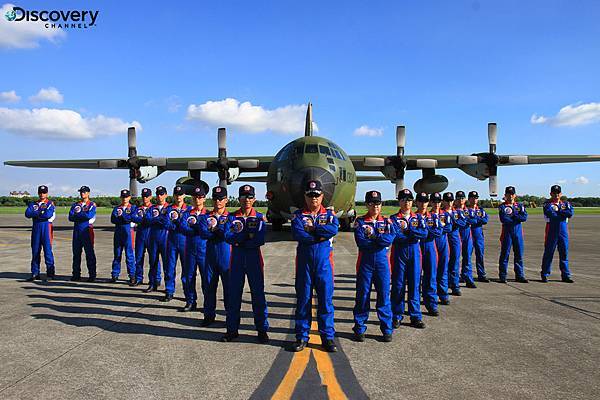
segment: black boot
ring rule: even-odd
[[[238,332],[228,332],[221,338],[221,342],[231,342],[238,338],[239,336]]]
[[[157,286],[153,285],[149,285],[146,289],[143,290],[144,293],[156,292],[157,290]]]
[[[201,325],[203,327],[207,327],[211,325],[215,321],[215,317],[205,317],[202,322]]]
[[[257,334],[258,342],[262,344],[267,344],[269,341],[269,337],[266,331],[259,331]]]
[[[40,280],[40,276],[39,274],[37,275],[33,275],[27,279],[26,278],[26,282],[33,282],[35,280]]]
[[[294,352],[299,352],[301,351],[307,346],[308,342],[304,340],[297,340],[292,344],[291,349]]]
[[[188,312],[195,311],[197,307],[196,303],[186,303],[184,307],[178,310],[181,312]]]
[[[322,341],[322,346],[326,352],[337,352],[337,348],[335,344],[334,340],[330,339],[326,339]]]

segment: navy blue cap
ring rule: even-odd
[[[365,195],[365,201],[366,203],[370,203],[381,204],[382,200],[381,195],[381,193],[377,191],[368,191]]]
[[[552,185],[550,189],[550,193],[561,193],[562,191],[561,186],[559,185]]]
[[[412,191],[411,191],[408,189],[403,189],[398,192],[398,200],[412,200],[414,199]]]
[[[432,193],[429,198],[430,202],[435,203],[440,203],[442,200],[442,195],[438,192],[434,193]]]
[[[249,185],[244,185],[239,188],[239,197],[242,197],[255,196],[255,190],[253,186]]]
[[[454,196],[452,192],[445,192],[443,195],[443,200],[447,202],[451,202],[454,201]]]
[[[228,197],[228,195],[227,188],[225,187],[217,186],[212,188],[212,198],[215,199],[223,199]]]
[[[163,186],[158,186],[156,189],[156,195],[163,195],[167,194],[167,189]]]
[[[468,198],[479,198],[479,195],[477,191],[470,191],[468,195]]]
[[[152,196],[152,192],[150,188],[143,188],[141,192],[141,196],[144,197],[150,197]]]
[[[457,199],[461,199],[462,197],[462,199],[466,198],[466,196],[464,192],[465,191],[457,191],[455,195],[456,200]]]
[[[45,185],[41,185],[39,186],[38,187],[38,194],[47,193],[48,193],[48,187]]]
[[[89,187],[84,185],[83,187],[82,185],[78,191],[81,193],[82,192],[88,192],[88,193],[90,192],[90,188]]]
[[[305,187],[305,194],[314,193],[321,194],[322,192],[322,183],[318,180],[310,180],[306,182]]]
[[[416,194],[416,201],[419,202],[429,202],[429,196],[426,194],[428,193],[421,192]]]
[[[178,185],[179,186],[175,186],[173,190],[173,195],[184,195],[185,193],[185,191],[183,187]]]
[[[516,194],[516,190],[514,186],[507,186],[505,189],[505,194],[512,194],[512,195]]]
[[[131,195],[130,191],[127,189],[122,189],[120,193],[120,197],[123,198],[130,197]]]
[[[198,186],[193,189],[192,195],[196,197],[204,197],[207,195],[203,186]]]

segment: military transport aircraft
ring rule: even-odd
[[[137,195],[137,182],[144,183],[153,179],[165,171],[188,171],[188,176],[177,179],[177,184],[184,186],[189,193],[198,184],[209,186],[200,179],[202,171],[218,173],[220,185],[225,186],[235,181],[266,182],[269,203],[267,216],[277,231],[296,209],[304,205],[303,189],[305,181],[316,178],[322,182],[324,193],[324,204],[335,209],[343,225],[347,228],[355,217],[354,207],[357,182],[389,180],[396,185],[396,194],[404,185],[405,170],[422,170],[422,177],[414,183],[414,191],[430,193],[444,191],[448,185],[447,177],[436,173],[436,169],[457,168],[480,180],[488,179],[490,196],[497,196],[497,166],[600,161],[600,155],[496,155],[497,128],[495,123],[488,123],[489,151],[467,155],[405,155],[405,126],[398,126],[396,132],[396,155],[349,155],[339,146],[328,139],[313,135],[312,114],[312,105],[308,104],[304,136],[294,140],[286,145],[274,156],[240,157],[228,157],[226,145],[226,128],[218,128],[218,157],[196,157],[174,158],[143,156],[137,153],[135,127],[128,128],[128,158],[68,160],[7,161],[4,165],[45,168],[104,169],[128,169],[130,176],[130,191]],[[381,176],[359,176],[356,171],[379,171]],[[239,176],[251,172],[261,172],[267,175]]]

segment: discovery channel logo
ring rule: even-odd
[[[14,6],[12,10],[7,11],[4,16],[8,22],[16,23],[24,21],[31,22],[36,22],[40,21],[45,22],[44,26],[48,29],[85,29],[96,26],[99,10],[28,10],[21,7]]]

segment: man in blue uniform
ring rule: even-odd
[[[477,280],[480,282],[488,283],[489,279],[487,278],[484,263],[484,253],[485,243],[484,239],[483,226],[487,224],[489,217],[485,210],[478,205],[479,196],[477,191],[471,191],[468,195],[468,212],[471,223],[471,230],[473,245],[472,247],[475,251],[476,260]],[[467,258],[471,260],[472,253],[470,253]]]
[[[427,236],[420,240],[422,259],[422,269],[423,271],[421,283],[421,293],[424,304],[430,316],[438,316],[437,271],[438,258],[436,249],[435,240],[441,236],[443,231],[438,215],[427,211],[429,200],[427,193],[418,193],[416,197],[416,204],[417,208],[416,213],[424,219],[427,229]]]
[[[395,226],[396,237],[391,250],[392,276],[391,298],[393,318],[393,325],[395,329],[399,328],[404,312],[405,294],[408,286],[408,311],[410,316],[411,326],[421,329],[425,328],[420,307],[421,252],[419,244],[419,240],[426,238],[428,233],[425,220],[422,216],[415,214],[411,210],[414,197],[410,189],[403,189],[398,193],[398,197],[400,209],[398,213],[390,217]]]
[[[260,247],[265,243],[266,224],[264,216],[253,208],[255,200],[255,189],[249,185],[242,185],[239,190],[239,200],[242,207],[233,214],[229,215],[228,222],[230,227],[225,233],[225,240],[233,246],[229,271],[229,294],[227,314],[226,319],[227,333],[223,336],[222,341],[229,342],[237,339],[240,320],[240,312],[242,296],[246,277],[248,278],[251,293],[254,321],[258,334],[259,343],[268,343],[269,339],[267,332],[269,326],[267,318],[268,314],[264,288],[264,265]]]
[[[199,225],[206,231],[203,235],[206,240],[206,259],[205,266],[202,276],[202,287],[204,298],[204,303],[203,307],[204,315],[202,326],[209,326],[215,320],[216,314],[217,290],[220,278],[222,284],[225,310],[227,310],[229,290],[229,270],[231,254],[231,245],[225,241],[225,232],[228,227],[227,222],[228,222],[229,214],[226,208],[228,197],[227,188],[218,186],[212,189],[213,210],[206,215],[206,224]]]
[[[186,212],[189,207],[184,203],[185,192],[182,186],[175,186],[173,190],[173,204],[167,206],[167,226],[168,231],[167,240],[167,261],[164,266],[165,296],[161,301],[168,302],[172,300],[175,292],[176,265],[178,258],[183,267],[184,262],[184,257],[186,242],[186,235],[181,227],[182,215]],[[182,269],[182,281],[183,279],[183,268]]]
[[[508,263],[511,247],[514,249],[514,269],[516,278],[516,282],[525,283],[529,283],[525,276],[523,263],[524,245],[522,223],[527,221],[527,212],[524,205],[516,202],[516,190],[512,185],[505,188],[505,202],[498,207],[499,211],[499,217],[502,224],[502,229],[500,238],[501,248],[499,259],[499,283],[506,283]]]
[[[451,227],[451,231],[447,234],[449,250],[448,273],[448,285],[452,296],[461,296],[460,284],[460,259],[462,246],[459,229],[466,227],[466,220],[461,211],[453,208],[454,194],[450,192],[446,192],[443,196],[444,203],[443,205],[445,213],[450,216],[452,220]]]
[[[122,253],[125,251],[128,276],[130,285],[135,284],[135,275],[136,269],[134,249],[134,232],[132,218],[137,211],[135,206],[130,203],[131,195],[129,190],[122,189],[120,195],[122,201],[121,205],[114,207],[111,217],[111,221],[115,226],[113,241],[114,257],[112,265],[111,278],[112,283],[116,282],[120,274]]]
[[[461,252],[462,256],[461,271],[459,279],[459,282],[465,282],[467,288],[476,288],[474,281],[472,272],[471,257],[473,246],[471,231],[471,223],[473,222],[470,216],[469,211],[466,205],[466,194],[462,191],[457,191],[455,197],[454,205],[455,215],[460,220],[458,223],[459,229],[458,227],[461,244]]]
[[[167,209],[169,205],[166,201],[167,193],[166,187],[158,186],[155,191],[157,200],[157,203],[151,206],[146,214],[146,218],[150,227],[149,256],[150,254],[149,283],[148,287],[143,291],[146,293],[157,291],[161,281],[160,263],[159,260],[163,262],[163,266],[167,266],[167,252],[168,230],[169,217],[167,213]]]
[[[42,185],[38,187],[39,200],[29,203],[25,213],[26,218],[32,219],[31,247],[32,249],[31,272],[31,277],[26,280],[29,281],[40,280],[40,272],[41,252],[43,247],[44,255],[44,259],[46,266],[47,280],[55,279],[55,271],[54,258],[52,250],[53,228],[52,223],[55,218],[55,207],[52,201],[48,200],[48,186]]]
[[[195,311],[197,308],[197,301],[196,278],[199,270],[201,275],[201,279],[204,279],[203,272],[205,268],[206,252],[207,227],[207,223],[205,218],[207,211],[204,207],[205,199],[206,194],[202,185],[194,188],[192,196],[192,207],[188,207],[186,212],[182,216],[180,227],[186,236],[186,240],[182,276],[182,284],[186,305],[178,311],[185,312]],[[204,322],[202,326],[208,326]]]
[[[89,275],[88,282],[94,282],[96,278],[96,258],[94,248],[94,236],[93,223],[95,222],[96,206],[89,198],[90,188],[87,186],[82,186],[79,190],[81,201],[75,202],[71,207],[68,218],[70,222],[74,222],[72,245],[73,257],[71,281],[79,281],[81,278],[81,257],[82,249],[85,249],[86,263]]]
[[[562,281],[568,283],[573,283],[568,264],[568,251],[569,245],[568,222],[574,213],[573,207],[569,201],[561,201],[562,191],[560,185],[552,185],[550,192],[550,199],[545,202],[543,209],[546,224],[544,250],[542,261],[541,274],[542,282],[546,283],[551,273],[552,260],[557,247],[559,254],[561,277]]]
[[[312,292],[314,287],[317,295],[317,320],[323,348],[329,352],[338,351],[333,338],[335,334],[333,296],[334,287],[333,276],[333,249],[332,242],[339,229],[339,222],[333,211],[325,209],[322,204],[323,198],[322,185],[320,181],[310,179],[304,188],[305,209],[295,211],[291,223],[292,238],[298,242],[296,253],[296,273],[295,286],[297,302],[295,316],[295,325],[296,341],[292,347],[293,351],[302,351],[308,342],[312,318]]]
[[[384,342],[391,342],[393,333],[391,304],[390,299],[390,284],[391,278],[388,251],[395,238],[395,227],[391,221],[381,215],[381,205],[382,201],[380,191],[368,191],[365,196],[365,202],[367,206],[367,214],[357,218],[354,224],[354,237],[359,250],[357,262],[356,292],[355,305],[353,310],[354,320],[354,336],[356,341],[363,342],[370,309],[370,301],[371,289],[374,284],[377,294],[376,309]]]
[[[440,305],[446,305],[450,304],[448,292],[448,266],[449,252],[448,235],[452,230],[452,215],[441,208],[442,197],[440,193],[432,193],[430,197],[430,202],[432,205],[430,213],[436,215],[442,228],[442,234],[438,237],[435,238],[435,245],[438,258],[436,275],[437,281],[437,293]]]
[[[134,245],[136,263],[135,282],[130,286],[137,286],[143,283],[143,270],[145,254],[147,251],[150,256],[149,244],[150,246],[150,226],[146,215],[149,209],[152,205],[151,201],[152,197],[151,189],[147,188],[143,188],[141,192],[142,204],[137,207],[135,213],[132,217],[132,221],[136,224],[135,233],[135,247]]]

